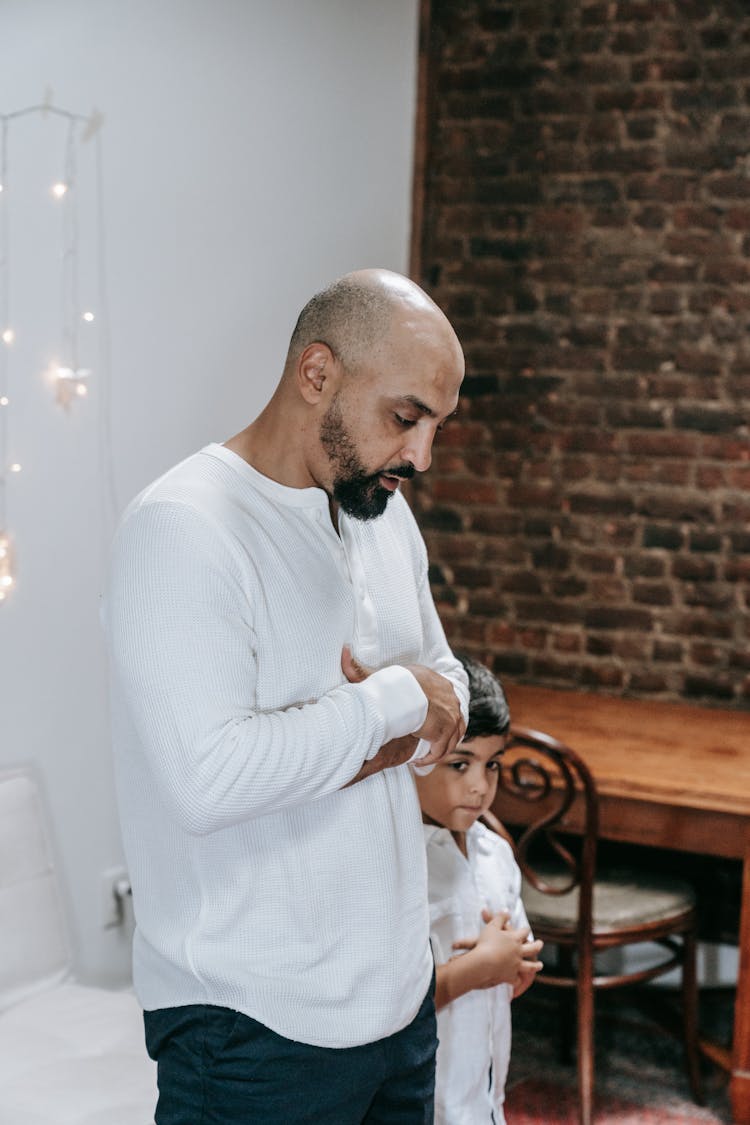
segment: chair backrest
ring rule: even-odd
[[[62,900],[54,867],[42,799],[32,770],[21,768],[0,771],[0,1010],[45,987],[64,979],[69,970],[70,958]]]
[[[585,763],[574,750],[550,735],[517,725],[512,725],[502,760],[497,794],[492,809],[504,824],[521,826],[516,842],[517,859],[526,881],[540,893],[556,896],[574,894],[577,900],[578,953],[581,958],[592,958],[591,940],[594,879],[598,830],[598,799],[594,779]],[[571,836],[581,837],[577,844],[571,843]]]

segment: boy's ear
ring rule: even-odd
[[[311,405],[316,405],[324,399],[330,399],[338,387],[339,375],[338,366],[331,350],[325,343],[313,342],[304,349],[299,358],[296,371],[298,388],[304,400]]]

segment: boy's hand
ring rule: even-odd
[[[454,943],[453,948],[457,950],[465,949],[471,951],[471,965],[474,988],[489,988],[503,982],[513,985],[513,995],[519,995],[529,987],[535,976],[543,967],[537,957],[543,946],[542,940],[530,941],[528,928],[516,929],[508,928],[509,914],[503,911],[495,914],[483,909],[484,927],[477,939],[463,939]]]

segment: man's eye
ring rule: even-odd
[[[412,427],[415,423],[415,420],[409,419],[403,417],[398,414],[394,414],[394,417],[398,425],[404,428]]]

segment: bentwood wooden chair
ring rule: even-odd
[[[558,960],[538,975],[535,986],[559,988],[567,998],[575,997],[579,1117],[581,1125],[590,1125],[593,1110],[595,991],[648,982],[679,966],[682,974],[683,1025],[688,1075],[693,1098],[702,1105],[697,1022],[696,927],[695,894],[686,882],[624,870],[597,872],[598,798],[594,780],[584,761],[570,748],[550,735],[513,725],[503,759],[494,812],[506,824],[524,825],[516,841],[516,854],[524,877],[523,900],[534,936],[545,941],[545,953],[555,948]],[[647,968],[607,973],[597,963],[602,952],[643,942],[659,946]]]

